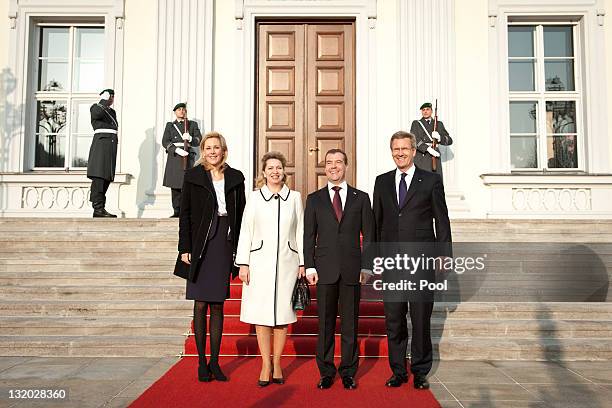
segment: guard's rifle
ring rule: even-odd
[[[438,117],[437,110],[438,112],[437,102],[437,98],[435,102],[434,116],[434,120],[433,131],[435,132],[437,131]],[[432,169],[433,171],[437,171],[437,157],[436,157],[432,155]],[[431,138],[433,139],[432,144],[432,148],[435,150],[437,147],[437,141],[435,138]]]

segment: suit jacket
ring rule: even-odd
[[[324,188],[310,194],[307,198],[304,216],[304,263],[306,268],[316,268],[320,284],[331,284],[337,282],[340,276],[346,284],[358,284],[361,269],[371,269],[371,264],[362,253],[360,245],[360,234],[363,234],[363,250],[365,254],[370,244],[374,239],[374,224],[369,195],[348,185],[346,202],[344,206],[342,219],[338,223],[332,204],[326,184]]]
[[[429,125],[422,117],[420,120],[413,120],[411,127],[410,132],[415,135],[417,144],[417,153],[414,160],[416,166],[427,171],[432,172],[432,156],[427,152],[428,144],[432,144],[432,140],[423,129],[419,122],[423,124],[429,133],[430,136],[433,131],[433,117]],[[445,127],[442,121],[437,121],[437,130],[441,137],[439,145],[451,145],[453,141]],[[442,176],[441,158],[438,158],[438,164],[436,173],[438,173]]]
[[[374,189],[373,208],[375,221],[376,241],[384,243],[409,242],[435,242],[436,255],[452,256],[451,241],[451,231],[443,184],[440,176],[426,171],[416,167],[412,180],[408,189],[406,202],[401,209],[398,204],[395,182],[395,170],[379,175],[376,180]]]

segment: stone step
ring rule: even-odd
[[[145,336],[110,336],[94,335],[84,336],[80,335],[74,336],[63,336],[0,336],[0,356],[18,356],[89,357],[159,357],[180,355],[184,347],[184,337],[173,335]]]
[[[65,316],[96,317],[164,317],[191,317],[193,313],[193,301],[183,300],[166,300],[162,302],[158,300],[119,300],[109,301],[87,300],[41,300],[34,302],[30,300],[12,300],[8,301],[0,300],[0,316],[44,316],[61,317]]]
[[[81,299],[98,300],[102,301],[107,300],[135,300],[139,299],[146,300],[154,299],[159,300],[178,300],[185,299],[185,284],[176,285],[103,285],[59,285],[46,287],[42,286],[30,286],[26,285],[14,286],[4,286],[0,292],[0,299],[7,301],[23,299],[36,300],[77,300]]]
[[[191,317],[133,317],[127,318],[94,316],[90,317],[24,316],[0,316],[0,336],[7,335],[118,335],[123,336],[185,334],[191,326]],[[552,320],[548,319],[518,320],[457,319],[451,316],[447,318],[436,317],[432,319],[432,335],[440,337],[485,337],[500,336],[506,338],[612,338],[612,320]],[[239,315],[226,315],[224,321],[224,334],[247,335],[252,334],[252,326],[239,321]],[[360,334],[370,334],[385,335],[385,325],[384,318],[363,317],[359,319]],[[304,316],[289,327],[289,333],[294,334],[317,333],[318,318],[314,316]],[[336,330],[339,334],[340,327],[338,318]]]
[[[595,361],[612,359],[612,339],[540,339],[468,338],[433,338],[435,356],[445,360],[556,360],[560,361],[583,360]],[[92,357],[129,356],[152,357],[177,355],[182,352],[185,338],[174,336],[93,336],[0,336],[0,355],[9,356],[73,356]],[[308,342],[316,342],[314,335]],[[288,338],[288,346],[291,347],[291,338]]]
[[[60,285],[149,285],[153,286],[162,285],[180,285],[184,286],[184,280],[175,276],[169,271],[146,272],[141,271],[104,272],[102,273],[89,271],[77,273],[67,272],[33,272],[29,274],[22,272],[0,272],[0,291],[2,286],[19,286],[21,285],[46,287]]]
[[[15,259],[7,260],[0,260],[0,272],[62,272],[66,271],[77,272],[100,272],[141,271],[145,270],[150,271],[156,271],[173,272],[176,259],[169,260],[133,259],[134,258],[124,259],[108,258],[102,260],[92,256],[92,259],[74,259],[70,260],[52,259],[30,259],[27,261]]]
[[[155,300],[119,300],[109,301],[87,300],[42,300],[34,302],[23,300],[0,300],[0,316],[95,316],[176,317],[192,316],[194,302],[187,300],[166,300],[162,302]],[[565,320],[609,320],[612,315],[612,303],[586,302],[524,302],[482,302],[452,303],[436,302],[434,306],[433,317],[436,318],[471,319],[500,320],[518,319],[523,320],[542,319]],[[240,313],[240,302],[235,300],[226,300],[225,305],[225,315],[236,315]],[[381,303],[376,306],[368,316],[383,316]],[[304,314],[313,315],[313,311],[310,307]],[[368,302],[361,302],[365,306]]]
[[[130,317],[129,319],[113,317],[57,317],[47,316],[43,317],[27,316],[11,316],[7,317],[0,317],[0,336],[16,335],[23,336],[30,335],[34,336],[71,335],[101,335],[132,336],[183,335],[191,324],[191,317]]]

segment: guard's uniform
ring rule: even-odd
[[[110,184],[114,179],[115,175],[118,141],[118,123],[115,110],[108,106],[108,101],[103,99],[99,102],[92,105],[90,109],[91,117],[91,123],[94,130],[94,136],[90,147],[87,170],[87,177],[92,180],[90,197],[95,215],[96,211],[104,211],[106,200],[106,192]]]
[[[434,125],[434,119],[433,117],[427,120],[423,118],[412,122],[410,133],[415,135],[417,145],[416,146],[417,151],[414,159],[414,163],[417,167],[430,172],[434,172],[438,174],[442,177],[442,172],[441,157],[437,158],[437,167],[436,171],[433,171],[432,164],[432,156],[427,150],[427,148],[432,146],[433,138],[431,137]],[[443,122],[438,120],[436,129],[440,136],[440,140],[437,145],[450,145],[454,142],[445,128]],[[440,152],[437,148],[436,151]]]
[[[184,142],[182,135],[184,132],[184,121],[176,120],[172,122],[167,122],[162,139],[162,144],[167,153],[167,158],[164,175],[163,185],[170,188],[172,192],[172,203],[175,215],[178,215],[180,208],[181,192],[185,170],[184,165],[183,157],[176,152],[177,148],[184,149]],[[197,149],[201,141],[201,134],[197,122],[188,120],[188,132],[192,139],[186,144],[189,146],[186,169],[193,167],[196,157]]]

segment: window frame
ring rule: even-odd
[[[583,91],[582,70],[582,47],[584,42],[581,36],[581,19],[563,18],[544,20],[535,18],[529,19],[516,19],[509,18],[506,27],[506,44],[505,61],[507,74],[506,78],[508,127],[507,126],[508,148],[508,161],[511,172],[584,172],[586,167],[585,159],[586,137],[583,114],[585,96]],[[567,168],[556,168],[548,167],[548,135],[546,125],[546,102],[554,102],[556,101],[571,101],[575,102],[576,128],[577,167]],[[555,60],[556,57],[545,57],[544,50],[544,26],[572,26],[573,67],[574,71],[574,91],[546,91],[545,61]],[[537,163],[536,168],[513,168],[511,143],[512,135],[510,123],[510,102],[533,101],[537,103],[536,135]],[[531,91],[511,91],[509,82],[510,74],[510,61],[522,59],[509,56],[508,40],[510,28],[514,26],[534,26],[534,71],[535,89]],[[557,57],[566,61],[569,57]]]
[[[73,166],[73,133],[76,137],[84,135],[73,130],[73,118],[77,102],[89,101],[93,104],[100,99],[97,91],[80,92],[74,90],[76,33],[78,28],[98,28],[102,30],[104,38],[103,52],[104,77],[108,76],[106,72],[108,66],[106,49],[107,27],[103,17],[94,22],[90,18],[85,21],[73,20],[49,21],[42,20],[33,22],[32,39],[32,52],[30,60],[32,64],[30,79],[31,93],[31,105],[34,113],[31,118],[29,126],[31,126],[31,142],[35,149],[38,132],[38,102],[46,100],[59,100],[66,101],[66,115],[64,165],[60,167],[36,166],[36,153],[34,149],[30,168],[34,171],[84,171],[86,167]],[[69,86],[68,90],[60,91],[39,91],[41,59],[42,30],[46,27],[68,28],[69,32],[68,46],[68,75],[67,82]],[[89,134],[93,137],[93,128]]]

